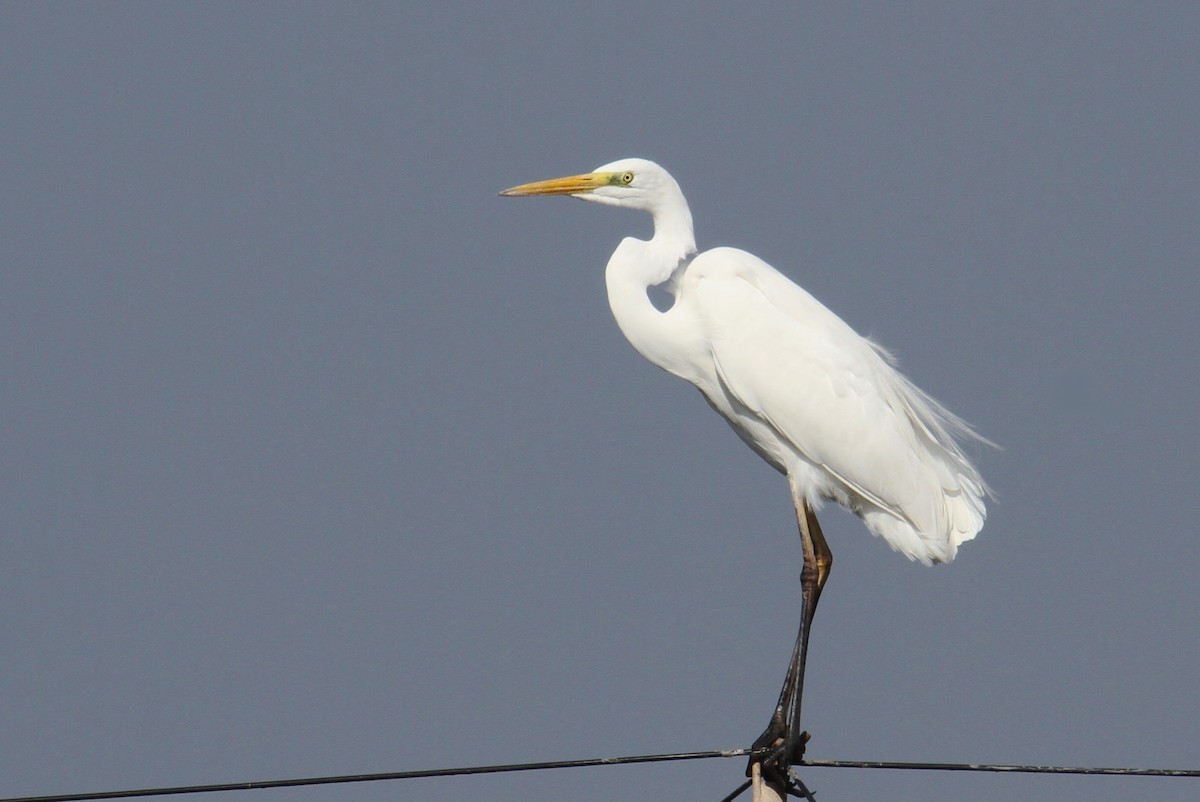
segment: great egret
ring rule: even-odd
[[[612,313],[626,338],[647,360],[696,386],[748,446],[788,479],[803,544],[801,624],[781,694],[768,727],[754,744],[758,762],[779,773],[801,758],[807,735],[798,728],[809,629],[832,557],[814,513],[824,500],[833,500],[859,515],[868,529],[907,557],[927,564],[952,561],[960,544],[974,538],[984,523],[986,487],[954,436],[977,437],[968,426],[898,372],[889,353],[859,334],[802,288],[753,254],[725,246],[697,254],[690,210],[677,182],[659,165],[640,158],[607,163],[590,173],[524,184],[501,192],[506,196],[562,195],[651,213],[655,229],[651,240],[623,239],[608,262],[605,279]],[[673,305],[661,312],[648,297],[650,287],[662,287],[675,297]]]

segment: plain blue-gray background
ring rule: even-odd
[[[701,246],[741,245],[781,268],[858,328],[896,350],[908,375],[1004,448],[972,450],[999,498],[980,537],[950,567],[910,564],[837,509],[822,516],[836,559],[813,634],[805,709],[812,758],[1200,767],[1197,304],[1200,300],[1200,12],[1193,3],[338,4],[142,3],[0,5],[0,649],[0,796],[739,747],[759,733],[773,705],[797,623],[799,549],[785,484],[730,433],[692,389],[643,362],[621,338],[604,300],[603,266],[622,235],[649,233],[649,218],[561,199],[502,200],[499,189],[636,154],[671,169],[691,201]],[[741,759],[263,792],[275,800],[719,799],[741,780]],[[803,775],[824,800],[1195,800],[1197,780],[1028,777],[809,769]]]

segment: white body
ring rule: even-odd
[[[907,557],[926,563],[952,561],[960,544],[975,537],[985,521],[985,485],[956,443],[951,433],[971,435],[970,428],[899,374],[887,353],[856,332],[802,288],[752,254],[728,247],[696,254],[689,208],[676,182],[658,164],[630,158],[600,167],[588,177],[606,177],[595,189],[569,193],[582,199],[646,210],[654,215],[655,233],[651,240],[623,239],[607,264],[606,281],[612,311],[627,340],[649,361],[696,386],[749,446],[789,479],[795,499],[815,506],[829,498],[858,514],[869,529]],[[673,307],[661,312],[649,300],[647,288],[660,285],[675,295]]]

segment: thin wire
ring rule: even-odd
[[[643,755],[561,761],[434,769],[397,772],[301,778],[203,785],[166,787],[57,795],[0,798],[0,802],[83,802],[97,800],[307,786],[528,771],[599,766],[740,757],[755,754],[753,749],[732,749],[728,750]],[[1045,766],[1032,765],[976,764],[815,760],[806,759],[795,765],[804,767],[949,771],[973,771],[1015,773],[1179,777],[1200,778],[1200,770]],[[729,799],[745,790],[748,785],[742,785]]]
[[[0,799],[0,802],[80,802],[94,800],[187,794],[365,782],[527,771],[595,766],[677,761],[746,756],[752,752],[748,748],[733,750],[660,754],[531,763],[435,769],[371,774],[348,775],[156,788],[11,798]]]
[[[746,780],[719,802],[731,802],[752,786],[751,780]]]
[[[1200,778],[1200,770],[1094,767],[1074,767],[1031,765],[933,763],[866,761],[804,760],[797,765],[827,768],[891,769],[912,770],[967,771],[1018,773],[1135,776],[1185,777]]]

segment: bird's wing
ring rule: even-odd
[[[865,501],[907,522],[919,531],[934,525],[929,507],[927,451],[933,436],[914,412],[904,390],[909,386],[874,346],[809,294],[762,261],[747,252],[723,248],[701,254],[692,265],[696,308],[708,333],[714,363],[725,392],[735,397],[738,404],[758,418],[758,437],[778,436],[795,455],[827,474],[834,487],[824,489],[844,504]]]

